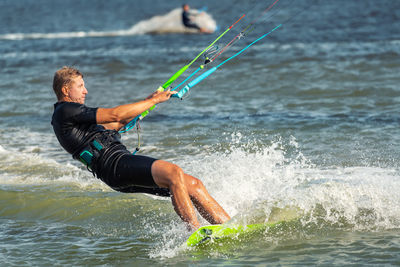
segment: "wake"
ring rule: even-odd
[[[75,38],[107,37],[140,35],[145,34],[158,34],[181,33],[198,33],[198,31],[194,29],[188,29],[182,24],[181,17],[182,8],[176,8],[163,15],[158,15],[146,20],[142,20],[128,29],[108,31],[84,31],[68,32],[46,33],[12,33],[0,35],[0,40],[14,40],[37,39],[52,39]],[[210,14],[202,11],[199,16],[195,17],[195,22],[201,27],[209,30],[213,32],[218,28],[215,21]]]

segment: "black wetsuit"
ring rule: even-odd
[[[200,27],[191,21],[190,16],[191,15],[189,11],[183,11],[182,14],[182,21],[185,26],[189,28],[194,28],[200,30]]]
[[[163,196],[170,196],[169,190],[165,188],[161,188],[156,185],[151,174],[151,166],[156,159],[144,156],[136,155],[132,155],[121,142],[119,133],[114,130],[106,130],[103,126],[96,124],[96,118],[97,108],[91,108],[79,103],[69,102],[59,102],[54,105],[55,110],[53,114],[52,121],[53,128],[58,140],[63,148],[72,155],[74,159],[81,160],[80,156],[83,151],[89,151],[94,155],[92,160],[88,167],[89,170],[113,189],[121,192],[130,193],[148,193]],[[94,146],[94,141],[101,146]]]

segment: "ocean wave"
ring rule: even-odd
[[[278,138],[265,145],[256,140],[245,141],[244,135],[235,132],[217,147],[209,147],[195,155],[177,159],[177,163],[187,172],[201,179],[211,194],[228,212],[234,220],[243,224],[258,223],[284,218],[288,223],[276,233],[268,230],[256,238],[263,240],[278,240],[316,235],[323,231],[370,231],[394,229],[400,228],[400,198],[397,193],[400,189],[400,173],[397,169],[366,166],[340,167],[336,166],[318,166],[314,164],[303,155],[295,138],[286,139]],[[87,172],[70,164],[62,165],[51,159],[28,153],[14,154],[0,146],[2,161],[0,170],[1,196],[13,207],[20,206],[19,209],[4,208],[1,213],[8,218],[19,216],[38,219],[76,223],[81,222],[88,224],[93,217],[106,219],[105,208],[112,215],[114,206],[128,210],[113,221],[122,220],[129,224],[131,212],[140,213],[137,223],[147,226],[141,233],[147,238],[157,240],[157,245],[150,253],[150,257],[172,257],[181,251],[181,244],[188,235],[169,203],[140,195],[127,195],[114,192]],[[110,231],[116,226],[106,224],[90,231]],[[286,215],[289,208],[294,219],[287,219]],[[129,227],[125,231],[137,231]],[[19,205],[22,198],[25,205]],[[87,207],[83,208],[82,203],[86,203]]]

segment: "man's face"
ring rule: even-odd
[[[74,78],[73,78],[71,83],[69,84],[68,89],[68,96],[71,101],[76,102],[82,104],[84,104],[86,95],[88,92],[85,86],[83,78],[79,76],[78,76]]]

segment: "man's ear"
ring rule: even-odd
[[[63,95],[63,96],[67,96],[69,91],[69,89],[67,85],[64,85],[61,89],[61,91]]]

